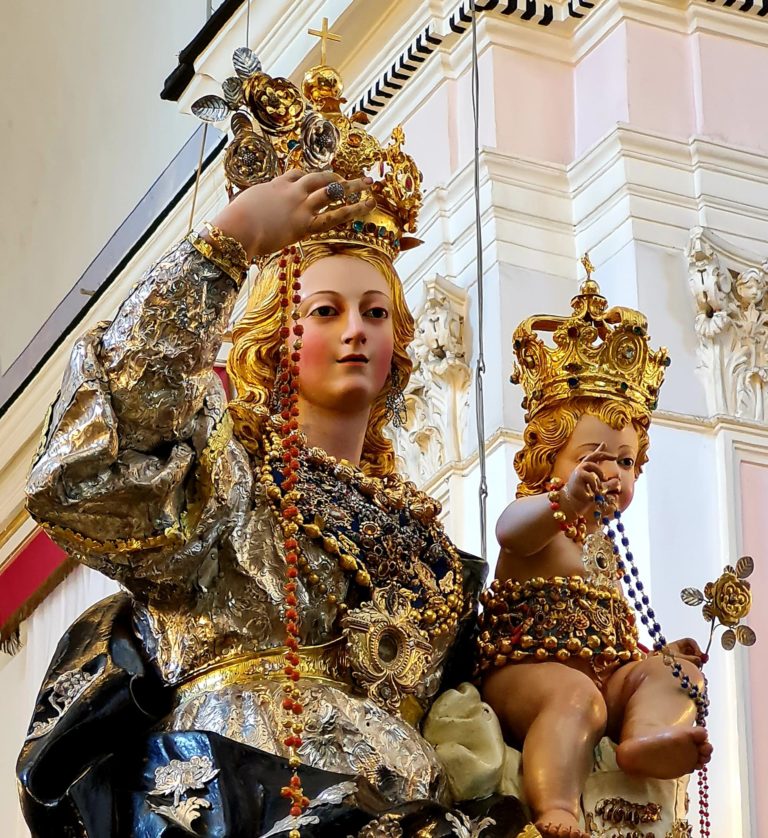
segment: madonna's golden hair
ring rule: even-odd
[[[279,361],[280,340],[279,268],[277,259],[272,259],[261,271],[251,293],[245,313],[233,330],[233,347],[228,356],[227,371],[239,397],[256,406],[269,409]],[[406,350],[414,337],[414,321],[406,303],[401,282],[391,262],[386,255],[370,247],[338,244],[311,244],[302,245],[301,269],[303,273],[310,265],[324,258],[335,255],[354,256],[375,267],[387,281],[392,301],[392,322],[394,345],[392,364],[399,377],[399,387],[404,388],[410,377],[413,365]],[[391,385],[391,376],[372,404],[361,460],[361,467],[368,475],[382,477],[395,471],[395,459],[392,443],[382,434],[387,421],[386,401]],[[289,260],[288,281],[290,286],[291,265]],[[298,380],[300,388],[301,376],[300,370]]]
[[[648,428],[650,424],[650,416],[626,402],[583,396],[556,403],[536,414],[525,428],[523,447],[515,454],[514,465],[520,480],[517,489],[517,498],[545,492],[545,484],[551,477],[555,459],[570,437],[580,417],[586,414],[594,416],[618,431],[631,422],[638,434],[638,454],[635,466],[635,474],[639,475],[648,459],[647,453],[649,445]]]

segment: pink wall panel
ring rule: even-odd
[[[615,129],[618,122],[629,122],[627,71],[627,34],[625,24],[616,28],[581,60],[575,71],[575,157],[579,158],[602,138]]]
[[[768,152],[768,111],[760,94],[768,74],[768,44],[760,46],[700,33],[698,37],[700,72],[699,133],[722,143]]]
[[[548,162],[568,164],[573,158],[574,109],[573,94],[573,68],[565,63],[518,52],[498,48],[494,50],[493,74],[496,126],[496,145],[501,152]]]
[[[768,669],[766,665],[768,642],[768,514],[768,465],[741,462],[742,540],[744,554],[753,555],[756,567],[751,579],[753,598],[753,609],[748,621],[757,634],[757,644],[748,652],[749,668],[749,694],[752,764],[749,769],[752,780],[752,788],[757,791],[768,789],[768,714],[766,710],[766,696],[768,692]],[[753,836],[768,836],[768,800],[765,794],[757,793],[753,799]]]
[[[694,99],[694,88],[690,39],[688,35],[632,22],[627,24],[627,63],[629,98],[629,120],[635,128],[687,141],[695,132],[696,125]]]

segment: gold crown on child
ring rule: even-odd
[[[536,315],[523,321],[513,333],[513,347],[517,358],[510,381],[522,385],[525,395],[523,406],[526,410],[525,422],[529,422],[540,411],[562,400],[583,396],[628,402],[649,416],[657,406],[658,394],[670,361],[666,348],[650,349],[647,331],[647,320],[641,312],[625,307],[609,307],[592,275],[593,267],[586,254],[582,260],[588,276],[571,302],[572,314],[567,317],[552,315]],[[547,345],[537,332],[551,333],[554,346]]]
[[[413,159],[403,151],[404,133],[399,125],[393,130],[390,143],[384,146],[363,127],[369,122],[366,114],[357,111],[348,117],[341,113],[343,86],[339,72],[325,64],[326,39],[341,40],[327,31],[327,20],[323,20],[323,32],[309,31],[322,37],[321,64],[306,71],[300,91],[290,80],[263,73],[261,63],[252,50],[243,46],[233,53],[234,74],[222,83],[223,96],[207,95],[195,101],[191,111],[204,122],[218,123],[229,116],[234,138],[227,147],[224,164],[229,198],[255,184],[268,181],[291,169],[297,168],[306,172],[330,169],[348,181],[370,173],[375,180],[370,189],[377,205],[364,217],[324,233],[312,234],[311,241],[354,243],[373,246],[393,258],[401,251],[419,245],[420,240],[406,234],[415,233],[417,216],[422,203],[421,174]]]

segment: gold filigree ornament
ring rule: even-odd
[[[352,680],[375,701],[391,712],[400,712],[405,699],[413,696],[431,665],[432,649],[427,634],[418,627],[420,616],[412,606],[410,593],[393,584],[375,590],[370,601],[347,613],[341,623],[347,643],[346,660]]]
[[[646,319],[641,312],[625,307],[608,307],[606,298],[602,296],[598,284],[591,278],[592,266],[587,256],[582,260],[588,276],[571,302],[571,316],[536,315],[523,321],[513,333],[513,347],[517,358],[510,380],[522,385],[525,395],[523,403],[526,424],[542,410],[563,400],[584,397],[611,399],[631,404],[647,415],[657,408],[657,397],[670,361],[666,349],[651,350]],[[554,346],[546,344],[538,332],[551,333]]]
[[[756,641],[756,635],[751,627],[739,623],[750,614],[752,602],[751,584],[746,580],[754,570],[754,562],[751,556],[744,556],[738,560],[735,567],[727,565],[718,579],[705,585],[703,592],[696,588],[691,587],[681,590],[681,597],[684,603],[691,606],[703,605],[702,612],[705,620],[711,624],[708,652],[716,627],[727,627],[721,637],[721,645],[727,650],[733,649],[737,643],[746,646],[752,646]]]
[[[613,551],[613,543],[602,530],[589,534],[585,540],[582,552],[582,559],[584,566],[586,579],[592,584],[599,586],[607,587],[615,583],[618,573],[616,557]]]
[[[692,838],[693,834],[693,830],[690,824],[685,820],[678,820],[673,823],[672,828],[665,836],[665,838]]]
[[[390,144],[384,145],[364,128],[369,118],[363,113],[342,114],[343,82],[338,72],[324,63],[306,71],[300,89],[286,78],[273,78],[263,71],[261,62],[249,48],[241,47],[233,53],[235,74],[222,83],[222,96],[207,95],[193,102],[192,111],[203,122],[218,123],[229,118],[234,139],[227,148],[224,162],[227,190],[230,198],[252,185],[268,181],[290,169],[308,171],[331,170],[348,181],[369,174],[375,179],[370,191],[377,203],[366,216],[329,231],[313,234],[308,240],[369,245],[393,258],[402,250],[416,246],[422,242],[412,236],[422,201],[421,174],[412,158],[403,151],[404,135],[400,125],[393,130]]]
[[[400,822],[403,816],[402,814],[389,813],[381,816],[371,821],[357,833],[357,838],[403,838],[404,834]]]

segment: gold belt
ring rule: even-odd
[[[229,658],[190,676],[176,686],[175,703],[177,707],[195,696],[233,686],[245,686],[256,680],[285,681],[289,680],[284,671],[286,663],[284,655],[289,651],[287,647],[280,646]],[[343,662],[345,639],[341,637],[322,645],[300,647],[297,653],[299,660],[298,668],[301,674],[301,681],[319,682],[341,690],[349,694],[360,693],[354,686]],[[416,726],[424,715],[424,711],[417,699],[412,695],[406,695],[400,704],[399,713],[404,720]]]
[[[176,701],[178,705],[199,694],[237,685],[241,686],[255,680],[266,678],[273,681],[289,680],[284,671],[286,664],[285,655],[290,651],[286,646],[279,646],[242,655],[219,662],[187,678],[176,687]],[[343,679],[342,668],[339,664],[340,653],[343,648],[343,638],[338,638],[326,644],[301,647],[298,653],[301,678],[322,682],[351,692],[352,684]]]

